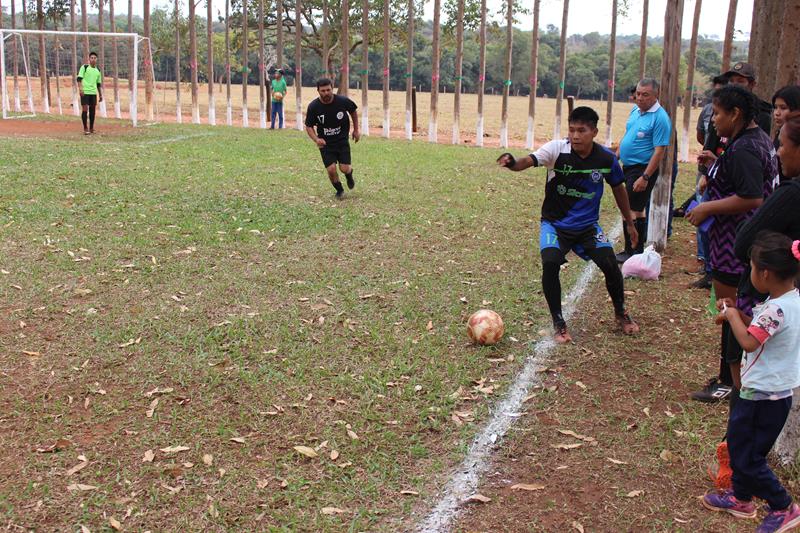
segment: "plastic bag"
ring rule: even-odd
[[[660,274],[661,266],[661,257],[659,253],[655,251],[651,244],[642,253],[631,256],[622,266],[622,274],[626,277],[637,277],[646,280],[657,280]]]

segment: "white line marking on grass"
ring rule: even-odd
[[[496,444],[507,432],[517,417],[511,416],[520,411],[523,401],[531,387],[540,381],[539,374],[535,371],[546,363],[550,352],[556,345],[552,338],[548,337],[535,343],[524,365],[505,395],[493,408],[493,414],[484,428],[474,440],[465,458],[449,479],[437,504],[424,520],[417,526],[416,531],[425,533],[450,531],[453,522],[467,498],[475,493],[482,476],[491,466],[493,451],[497,448]],[[590,262],[584,269],[567,296],[563,314],[566,319],[570,319],[576,311],[576,302],[584,293],[596,270],[595,265]],[[621,223],[612,230],[611,242],[615,241],[621,232]]]
[[[202,133],[186,135],[181,135],[169,138],[159,139],[154,140],[140,143],[142,146],[176,142],[194,138],[206,137],[214,135],[214,133],[209,132],[207,133]]]

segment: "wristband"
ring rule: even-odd
[[[504,156],[508,156],[509,160],[508,161],[504,166],[507,168],[510,168],[516,165],[516,161],[512,154],[511,154],[507,152],[498,157],[498,160],[504,157]]]
[[[640,176],[647,182],[649,182],[650,176],[648,174],[644,173]]]

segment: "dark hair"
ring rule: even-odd
[[[754,119],[757,113],[757,98],[753,93],[742,87],[735,85],[727,85],[714,91],[712,96],[714,103],[731,113],[736,108],[740,108],[745,127]]]
[[[89,57],[93,56],[98,57],[98,54],[96,52],[92,51],[91,53],[90,51]]]
[[[721,74],[712,78],[712,84],[715,85],[727,85],[729,81],[728,77],[725,75]]]
[[[789,85],[778,90],[772,97],[772,104],[774,108],[777,99],[783,99],[790,111],[797,111],[800,107],[800,86],[793,85]]]
[[[795,146],[800,147],[800,111],[793,111],[785,117],[783,126],[780,129],[785,132],[787,137],[793,142]]]
[[[629,89],[629,91],[630,95],[635,96],[637,90],[637,86],[635,85]]]
[[[585,106],[578,106],[569,114],[568,123],[582,123],[590,126],[593,128],[597,128],[597,124],[599,120],[599,116],[592,108]]]
[[[321,78],[316,81],[316,88],[319,89],[320,87],[329,86],[333,87],[333,83],[331,79],[327,78]]]
[[[792,247],[800,241],[792,241],[787,235],[767,230],[758,233],[750,250],[751,259],[757,269],[770,271],[782,280],[794,279],[800,271],[800,262],[793,252]]]

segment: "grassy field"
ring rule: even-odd
[[[424,511],[450,468],[458,462],[478,423],[527,353],[527,343],[550,330],[539,282],[538,217],[545,179],[542,170],[513,174],[496,169],[493,151],[368,138],[354,147],[356,189],[336,202],[315,148],[299,131],[271,135],[252,129],[159,125],[119,135],[76,136],[72,139],[4,138],[0,172],[0,446],[7,452],[0,466],[0,520],[5,524],[51,531],[104,528],[119,520],[126,530],[397,531],[415,511]],[[476,348],[467,343],[465,317],[482,306],[496,309],[506,320],[506,339],[495,348]],[[609,229],[617,219],[608,193],[603,217]],[[563,277],[566,290],[579,269],[567,268]]]
[[[509,98],[509,141],[512,146],[524,146],[527,132],[528,112],[528,97],[513,97]],[[487,92],[484,99],[485,141],[490,146],[499,144],[502,95]],[[174,122],[176,113],[176,95],[174,82],[157,82],[154,95],[155,112],[159,121]],[[544,142],[552,137],[555,120],[556,99],[552,98],[537,98],[535,124],[537,143]],[[477,94],[463,94],[461,101],[461,113],[460,126],[463,142],[474,144],[476,133]],[[450,92],[439,95],[438,142],[448,144],[452,138],[454,94]],[[390,96],[390,119],[393,138],[404,138],[405,104],[405,91],[391,91]],[[381,90],[370,90],[368,95],[370,127],[373,135],[381,135],[383,115]],[[613,108],[612,137],[616,143],[622,135],[632,104],[615,101]],[[430,108],[430,93],[417,93],[418,135],[427,140]],[[248,90],[249,127],[259,127],[259,87],[250,85]],[[242,85],[233,85],[231,89],[234,125],[242,125]],[[599,141],[604,143],[606,132],[605,122],[606,102],[576,100],[575,106],[586,105],[594,108],[601,117]],[[218,124],[224,124],[226,117],[225,85],[215,85],[216,116]],[[184,82],[181,86],[182,118],[184,123],[191,122],[191,85]],[[289,87],[285,105],[286,125],[291,128],[295,123],[295,87]],[[201,121],[206,124],[208,111],[207,85],[201,83],[198,95]],[[65,114],[70,114],[71,89],[68,80],[61,78],[62,109]],[[695,107],[691,112],[690,135],[690,151],[697,148],[692,133],[701,109]],[[317,95],[315,87],[302,87],[303,108]],[[124,113],[128,108],[127,81],[120,82],[120,101]],[[109,116],[113,116],[113,92],[109,80],[105,88]],[[144,120],[144,85],[140,83],[138,93],[139,117]],[[362,106],[362,91],[351,89],[349,95],[358,105]],[[35,101],[39,102],[38,79],[33,79],[32,84]],[[561,130],[566,133],[567,104],[565,100]],[[51,95],[56,96],[55,79],[51,83]],[[22,105],[25,110],[25,88],[22,84]],[[684,110],[679,107],[678,113],[680,128]],[[8,80],[9,94],[13,94],[12,85]],[[51,105],[54,114],[58,109]],[[682,139],[679,128],[678,140]]]

